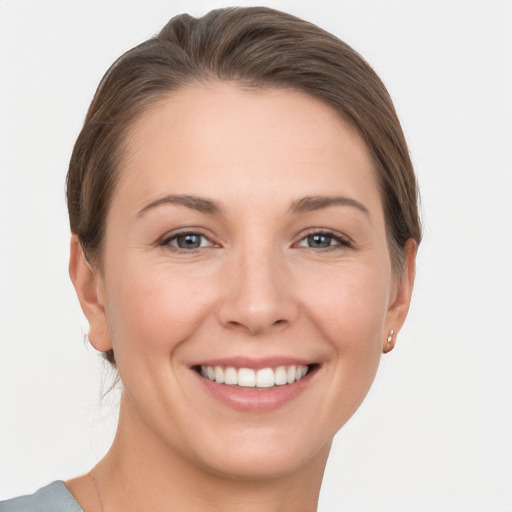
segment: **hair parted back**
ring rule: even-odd
[[[408,239],[421,240],[416,181],[404,136],[391,100],[384,85],[373,70],[357,52],[333,35],[310,23],[288,14],[264,7],[236,8],[213,10],[199,18],[184,14],[172,18],[157,35],[128,51],[115,61],[101,81],[87,113],[84,125],[78,137],[71,157],[67,179],[67,199],[71,229],[79,238],[88,259],[94,264],[100,264],[107,212],[119,174],[125,136],[135,119],[153,104],[171,92],[195,83],[205,83],[217,80],[235,82],[245,87],[270,88],[287,88],[303,92],[328,104],[361,135],[372,156],[382,199],[391,256],[395,272],[400,272],[403,259],[403,249]],[[107,354],[107,359],[114,363],[113,354]]]

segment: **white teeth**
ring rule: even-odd
[[[294,366],[290,366],[287,370],[287,383],[289,384],[294,382],[296,378],[296,367]]]
[[[265,368],[257,371],[256,376],[256,387],[266,388],[274,386],[275,381],[274,376],[274,371],[270,368]]]
[[[270,388],[274,386],[280,386],[293,383],[300,380],[305,377],[308,372],[308,365],[303,365],[280,366],[274,369],[269,367],[256,370],[248,368],[241,368],[237,369],[233,367],[209,366],[201,365],[200,372],[202,376],[220,384],[235,385],[245,387]]]
[[[256,375],[254,370],[246,368],[240,368],[238,371],[238,385],[244,387],[255,387],[256,383]]]
[[[215,366],[214,372],[215,380],[216,382],[220,383],[224,383],[224,372],[223,368],[219,366]]]
[[[278,385],[283,385],[288,383],[287,378],[287,374],[285,366],[281,366],[275,369],[274,376],[275,384]]]
[[[230,385],[234,385],[238,384],[238,380],[237,373],[236,369],[232,367],[228,367],[225,369],[224,376],[224,383]]]

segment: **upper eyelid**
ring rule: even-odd
[[[209,248],[219,244],[212,239],[212,237],[206,234],[197,228],[185,228],[185,229],[173,232],[168,233],[161,237],[157,240],[156,245],[161,246],[171,245],[170,242],[176,239],[180,236],[193,235],[197,235],[204,238],[209,242]],[[194,249],[184,249],[176,247],[177,250],[183,250],[189,252],[200,249],[204,249],[207,247],[203,247]]]
[[[343,233],[333,230],[325,228],[311,228],[303,232],[299,235],[298,242],[302,241],[306,237],[317,234],[320,235],[327,235],[338,239],[343,242],[347,244],[353,245],[354,243],[351,238]]]
[[[211,235],[205,233],[201,228],[192,227],[188,227],[168,232],[159,238],[161,241],[168,240],[180,236],[192,234],[190,235],[197,235],[202,236],[210,240],[212,239]]]
[[[297,235],[293,244],[294,245],[302,241],[306,237],[317,234],[323,235],[327,235],[340,240],[342,242],[348,245],[354,245],[353,240],[345,234],[328,228],[310,228]],[[168,233],[159,238],[158,244],[164,244],[177,237],[189,234],[199,235],[207,239],[212,244],[218,244],[211,235],[205,233],[202,228],[190,227],[185,228],[172,232]]]

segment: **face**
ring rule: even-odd
[[[371,385],[390,329],[399,329],[407,308],[410,289],[392,273],[381,200],[370,156],[361,138],[328,107],[317,100],[290,90],[243,90],[235,85],[217,83],[183,89],[162,100],[136,122],[127,138],[120,182],[116,186],[106,224],[106,234],[101,273],[95,271],[98,308],[90,314],[91,340],[100,351],[113,347],[124,388],[121,408],[139,433],[206,471],[243,477],[287,474],[326,454],[332,437],[357,409]]]

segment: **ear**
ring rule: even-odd
[[[82,309],[89,322],[89,332],[88,336],[90,342],[96,350],[104,352],[112,348],[105,306],[105,291],[104,282],[97,268],[93,267],[86,259],[82,245],[79,240],[77,235],[73,234],[71,239],[69,269],[69,274],[77,294]]]
[[[394,348],[396,341],[396,335],[404,324],[410,305],[415,275],[415,261],[417,250],[417,244],[415,240],[409,238],[404,248],[404,267],[401,275],[396,278],[396,283],[393,290],[387,315],[385,325],[385,332],[383,338],[383,352],[386,353],[390,351]]]

